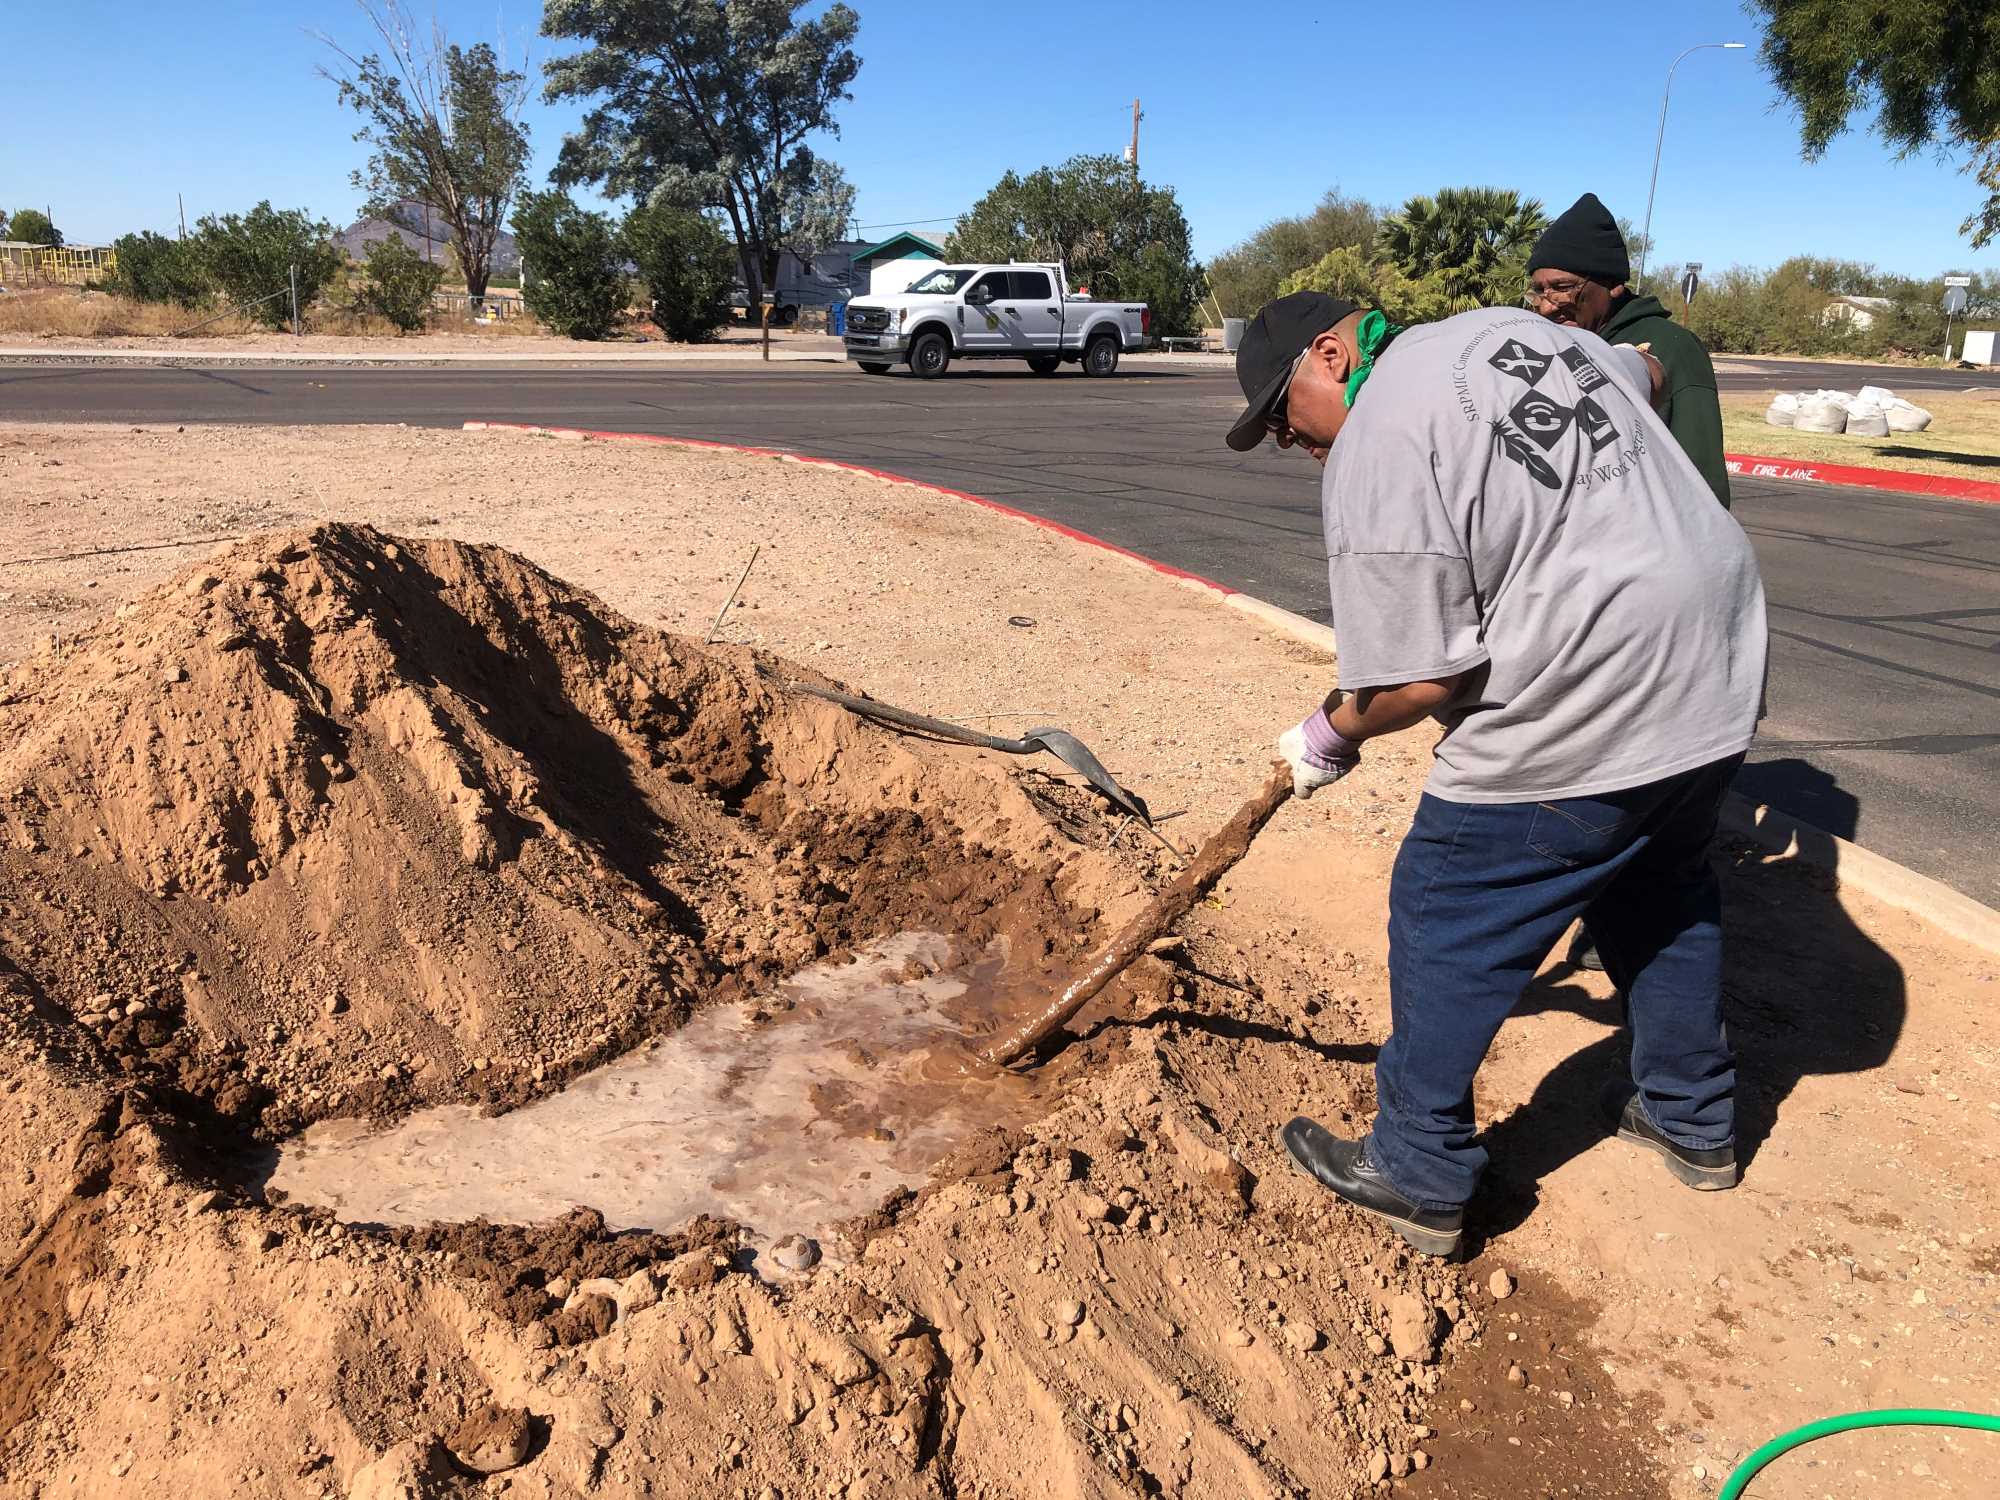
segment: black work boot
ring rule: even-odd
[[[1605,965],[1594,939],[1586,926],[1579,925],[1567,951],[1566,960],[1571,967],[1580,970],[1594,972],[1605,972]]]
[[[1280,1128],[1277,1140],[1295,1166],[1352,1206],[1385,1222],[1416,1249],[1431,1256],[1454,1257],[1460,1248],[1463,1210],[1427,1210],[1402,1194],[1368,1161],[1361,1142],[1336,1137],[1312,1120],[1301,1115]]]
[[[1618,1137],[1659,1152],[1671,1174],[1688,1186],[1705,1192],[1731,1189],[1739,1183],[1739,1169],[1733,1146],[1702,1149],[1679,1145],[1663,1134],[1644,1112],[1638,1095],[1635,1091],[1625,1098],[1622,1109],[1618,1108],[1615,1094],[1607,1099],[1607,1113],[1612,1115]]]

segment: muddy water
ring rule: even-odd
[[[1031,1113],[1033,1082],[985,1068],[966,1071],[966,1058],[994,1027],[996,956],[954,969],[953,944],[935,933],[905,933],[871,947],[851,962],[808,968],[757,1001],[707,1010],[658,1044],[579,1078],[556,1096],[492,1119],[460,1104],[428,1109],[380,1131],[354,1121],[323,1122],[281,1149],[268,1185],[298,1201],[329,1206],[347,1223],[409,1224],[474,1219],[531,1224],[585,1205],[599,1210],[611,1227],[667,1231],[704,1212],[739,1221],[764,1245],[793,1232],[820,1240],[830,1255],[840,1251],[835,1225],[874,1209],[894,1188],[919,1184],[931,1166],[982,1126],[1019,1120]]]

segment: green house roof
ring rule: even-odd
[[[857,250],[850,259],[855,262],[879,258],[902,258],[912,251],[922,252],[931,258],[941,260],[945,257],[940,246],[920,236],[907,232],[902,232],[879,243]],[[894,253],[885,256],[885,251]]]

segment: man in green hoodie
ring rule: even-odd
[[[1647,348],[1666,370],[1666,390],[1658,413],[1725,509],[1731,504],[1716,380],[1707,351],[1690,331],[1675,323],[1656,297],[1635,292],[1626,284],[1631,272],[1625,239],[1612,215],[1594,194],[1586,193],[1543,231],[1528,260],[1530,305],[1549,321],[1593,331],[1609,343]]]

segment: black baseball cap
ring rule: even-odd
[[[1249,404],[1226,436],[1229,448],[1246,452],[1257,447],[1267,434],[1266,419],[1285,395],[1300,357],[1314,339],[1360,309],[1356,303],[1318,292],[1300,291],[1268,302],[1250,322],[1236,353],[1236,373]]]

